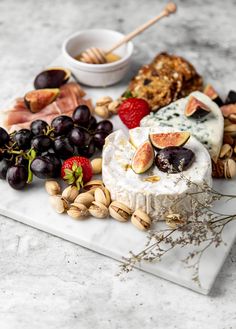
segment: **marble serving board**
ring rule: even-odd
[[[7,183],[3,181],[0,182],[0,193],[1,197],[0,206],[0,213],[6,216],[41,230],[75,243],[120,261],[123,256],[127,256],[129,251],[138,252],[144,248],[146,241],[146,233],[137,230],[130,222],[125,223],[121,223],[111,219],[98,220],[100,219],[91,218],[81,221],[77,221],[64,214],[62,215],[56,214],[49,204],[48,196],[44,189],[44,182],[36,179],[33,184],[23,191],[16,191],[9,187]],[[213,247],[209,248],[200,262],[200,285],[192,280],[193,273],[192,269],[187,268],[182,261],[191,249],[185,248],[181,248],[171,251],[161,262],[151,263],[141,263],[139,267],[142,270],[173,282],[203,294],[208,294],[234,242],[236,234],[236,221],[229,224],[223,232],[224,244],[217,248]],[[106,95],[116,98],[124,91],[127,84],[127,80],[122,83],[113,87],[101,88],[92,88],[84,87],[88,97],[91,97],[94,103],[99,97]],[[215,188],[229,194],[233,194],[236,190],[236,181],[229,181],[219,180],[214,182]],[[226,203],[221,203],[219,207],[221,212],[234,212],[233,201]],[[112,118],[115,129],[122,129],[127,130],[117,117]],[[63,65],[63,59],[59,57],[49,66]],[[32,88],[30,84],[25,90]],[[117,274],[119,269],[117,265]]]

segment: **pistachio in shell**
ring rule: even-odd
[[[145,141],[144,143],[139,146],[134,155],[132,161],[131,166],[133,171],[137,174],[141,174],[147,171],[152,165],[154,161],[154,150],[150,142],[151,141]]]
[[[219,106],[219,107],[223,105],[223,101],[222,100],[216,91],[211,84],[208,84],[204,89],[204,91],[203,91],[205,95],[206,95]]]
[[[196,98],[192,96],[190,96],[186,106],[185,109],[185,115],[192,118],[199,119],[205,116],[210,113],[210,110],[208,106]]]
[[[57,89],[41,89],[39,90],[34,90],[29,92],[25,94],[24,100],[27,107],[32,113],[36,113],[40,111],[55,100],[58,96],[61,90]]]
[[[98,188],[103,188],[104,186],[103,181],[99,180],[92,180],[88,182],[89,183],[84,184],[83,189],[87,192],[94,194],[94,193],[97,187]]]
[[[182,146],[187,142],[190,137],[190,133],[188,132],[172,132],[170,133],[160,133],[150,134],[149,137],[151,142],[154,147],[158,149],[162,149],[166,147],[173,146]]]
[[[117,220],[121,222],[125,222],[128,221],[129,218],[132,212],[131,213],[131,209],[124,204],[120,202],[116,201],[114,201],[110,204],[109,209],[110,216]]]
[[[136,209],[134,213],[132,215],[131,219],[131,223],[135,226],[140,230],[144,231],[150,229],[151,223],[151,218],[147,215],[149,214],[145,213],[142,209]]]
[[[235,177],[236,175],[236,162],[232,159],[227,159],[224,163],[224,174],[225,178],[229,179]]]
[[[70,70],[60,67],[54,67],[46,69],[37,75],[34,81],[34,85],[35,89],[55,88],[59,88],[60,87],[68,81],[71,75],[71,74]]]

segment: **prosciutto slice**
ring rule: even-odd
[[[9,109],[5,111],[4,125],[10,132],[24,128],[29,128],[32,121],[39,119],[45,120],[49,124],[56,116],[64,114],[65,115],[71,116],[75,108],[80,105],[87,105],[92,112],[92,105],[91,100],[83,98],[85,93],[77,83],[72,82],[64,85],[60,88],[60,93],[57,99],[52,103],[47,106],[37,113],[31,113],[24,103],[24,99],[20,98],[16,99],[14,105]]]

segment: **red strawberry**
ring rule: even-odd
[[[92,168],[90,160],[84,157],[78,156],[74,156],[70,158],[64,161],[64,162],[61,169],[61,177],[70,185],[75,184],[78,188],[78,189],[83,186],[83,184],[91,180],[92,176]]]
[[[119,116],[123,123],[130,129],[134,128],[139,126],[142,118],[150,113],[150,110],[149,105],[144,99],[138,98],[130,98],[126,100],[119,106],[118,111]]]

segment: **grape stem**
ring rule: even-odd
[[[46,136],[50,135],[51,133],[51,131],[52,133],[55,129],[51,127],[49,127],[46,131],[44,130]],[[52,138],[51,135],[50,137]]]
[[[28,164],[28,175],[27,184],[30,184],[33,180],[33,174],[30,167],[31,167],[31,164],[34,159],[35,159],[36,155],[37,155],[35,150],[34,149],[30,149],[27,153],[26,155],[29,161]]]

